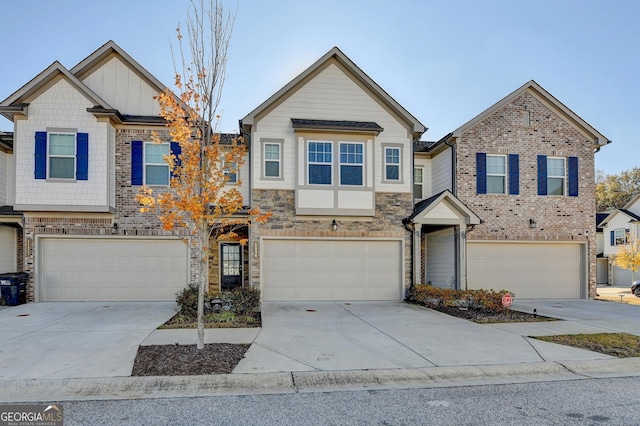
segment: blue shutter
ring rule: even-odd
[[[47,132],[35,132],[35,169],[34,175],[35,179],[46,179],[47,146]]]
[[[514,195],[519,195],[519,154],[509,154],[509,171],[508,169],[509,177],[509,194]]]
[[[76,180],[88,180],[88,133],[78,133],[77,136],[76,163]]]
[[[611,246],[615,246],[615,231],[611,230],[613,231],[610,231],[610,240]]]
[[[478,152],[476,155],[476,169],[477,191],[478,194],[487,194],[486,183],[486,154]]]
[[[578,157],[568,157],[568,196],[578,196]]]
[[[544,155],[537,155],[538,177],[538,195],[547,195],[547,157]]]
[[[175,172],[175,168],[181,166],[181,160],[179,157],[181,154],[181,147],[179,143],[177,142],[171,142],[170,144],[171,154],[172,154],[176,157],[174,161],[174,169],[172,172],[172,177],[178,177],[178,176]]]
[[[131,163],[132,167],[131,176],[131,181],[132,185],[143,185],[143,141],[131,141]]]

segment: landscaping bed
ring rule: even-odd
[[[489,310],[478,308],[470,308],[448,307],[447,306],[431,308],[446,314],[460,318],[483,324],[492,323],[525,322],[555,321],[557,319],[516,311],[510,309],[498,310]]]

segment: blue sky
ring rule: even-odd
[[[613,142],[596,155],[596,167],[610,174],[640,166],[640,152],[637,141],[640,118],[640,90],[636,82],[640,69],[640,2],[632,0],[538,0],[534,1],[506,0],[409,1],[405,0],[242,0],[227,3],[239,9],[229,52],[228,75],[222,102],[222,131],[236,131],[239,120],[334,46],[339,48],[429,129],[422,139],[437,140],[478,114],[532,78]],[[175,41],[175,27],[186,15],[188,0],[112,0],[108,2],[20,0],[0,3],[3,66],[0,70],[0,100],[7,97],[57,59],[69,69],[111,38],[167,86],[173,83],[173,68],[168,44]],[[0,130],[13,130],[10,122],[1,118]]]

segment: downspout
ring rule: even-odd
[[[453,133],[448,134],[443,140],[444,144],[450,147],[452,151],[451,161],[452,179],[452,187],[451,191],[454,196],[457,196],[457,171],[456,167],[457,163],[457,159],[455,147],[453,144],[449,143],[449,140]]]
[[[248,174],[248,196],[247,205],[251,210],[252,204],[252,190],[253,186],[252,175],[252,161],[251,138],[250,133],[243,131],[242,124],[242,120],[239,120],[239,132],[245,143],[247,148],[248,157],[247,166],[249,171]],[[249,245],[249,258],[247,263],[248,265],[248,278],[249,286],[253,288],[253,278],[252,269],[253,257],[255,256],[253,240],[253,233],[250,225],[248,229]]]

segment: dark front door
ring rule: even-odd
[[[242,274],[241,251],[241,245],[237,243],[224,243],[220,245],[221,255],[221,287],[223,291],[227,290],[231,290],[242,285]]]

